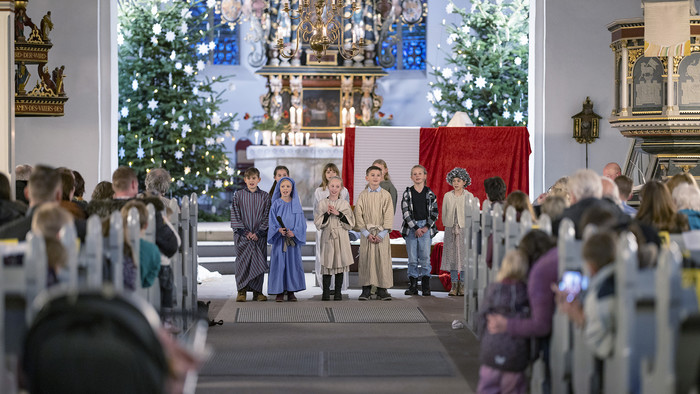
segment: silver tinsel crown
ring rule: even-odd
[[[446,180],[448,184],[452,185],[452,181],[455,177],[456,178],[462,179],[465,183],[465,187],[469,186],[471,184],[471,180],[470,176],[466,170],[464,168],[456,167],[449,172],[446,177]]]

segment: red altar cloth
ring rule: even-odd
[[[421,128],[420,133],[419,161],[428,171],[427,183],[438,198],[438,204],[441,209],[443,195],[454,188],[446,182],[446,174],[455,167],[464,167],[471,176],[471,185],[466,189],[482,201],[486,198],[483,182],[486,178],[497,176],[503,178],[507,186],[507,194],[518,189],[529,194],[529,156],[531,152],[528,132],[525,127],[480,127],[442,128]],[[442,220],[438,220],[438,229],[443,230]]]

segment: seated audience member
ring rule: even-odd
[[[633,185],[633,181],[629,176],[621,175],[616,177],[614,181],[618,188],[619,192],[619,198],[621,202],[621,207],[623,212],[633,217],[636,215],[637,211],[636,209],[628,205],[627,202],[632,196]]]
[[[582,249],[582,256],[586,267],[591,276],[583,304],[577,298],[570,302],[566,299],[568,294],[559,291],[555,284],[552,289],[557,292],[557,307],[568,315],[570,319],[580,327],[584,327],[584,333],[587,344],[597,357],[602,359],[610,356],[614,347],[615,336],[614,317],[615,274],[614,263],[616,252],[617,235],[612,232],[601,232],[590,236],[584,243]]]
[[[616,179],[617,177],[621,175],[621,170],[620,166],[616,163],[614,162],[610,162],[604,167],[602,176],[608,178],[612,180]]]
[[[674,189],[679,185],[685,183],[689,184],[695,187],[698,187],[697,183],[694,177],[690,174],[686,172],[682,172],[672,176],[666,181],[666,185],[670,193],[673,194]]]
[[[86,219],[87,217],[86,212],[76,203],[73,200],[75,188],[75,180],[72,170],[62,167],[57,169],[61,176],[62,188],[62,193],[60,205],[70,213],[77,219]]]
[[[561,196],[557,195],[548,195],[544,200],[541,206],[541,214],[546,214],[550,217],[551,221],[555,221],[561,216],[563,212],[567,207],[567,203],[565,199]]]
[[[602,182],[599,176],[593,170],[583,169],[577,171],[574,175],[569,178],[569,193],[572,205],[564,210],[560,218],[552,223],[553,234],[557,235],[560,222],[564,218],[568,218],[572,220],[576,229],[576,236],[579,240],[581,236],[579,229],[581,218],[585,211],[591,207],[597,205],[609,205],[619,212],[621,218],[620,222],[628,218],[622,219],[623,213],[615,204],[606,199],[602,199],[603,191]]]
[[[666,231],[670,233],[680,233],[689,229],[688,223],[688,219],[685,215],[676,213],[676,207],[666,185],[659,181],[651,180],[645,184],[640,193],[641,203],[637,214],[634,219],[643,224],[654,227],[658,231]]]
[[[621,209],[621,204],[622,204],[621,200],[619,196],[619,190],[615,182],[609,178],[605,177],[601,177],[602,187],[602,195],[604,199],[607,199],[613,203]]]
[[[536,214],[539,216],[545,199],[549,196],[558,196],[564,199],[565,203],[565,208],[570,206],[571,203],[568,189],[569,179],[568,177],[562,177],[557,180],[548,190],[547,192],[540,195],[535,201],[533,208]]]
[[[144,288],[150,287],[154,282],[160,270],[160,253],[156,245],[144,239],[145,231],[148,225],[148,213],[145,205],[142,201],[136,200],[129,200],[121,209],[122,219],[123,217],[125,243],[129,243],[130,238],[128,233],[127,220],[129,210],[133,207],[137,209],[139,216],[140,233],[139,246],[139,261],[141,285]]]
[[[91,196],[91,201],[96,200],[111,200],[114,195],[114,191],[111,182],[107,181],[101,181],[95,187]]]
[[[51,286],[60,282],[60,269],[66,266],[67,260],[67,252],[59,240],[60,231],[65,225],[73,222],[73,217],[56,202],[52,202],[43,204],[37,208],[32,218],[31,229],[34,234],[44,237],[48,264],[47,286]]]
[[[10,183],[8,178],[4,174],[0,173],[0,225],[10,222],[25,215],[27,207],[10,199]]]
[[[546,233],[540,230],[531,230],[523,238],[518,247],[526,258],[529,266],[527,291],[531,314],[527,317],[514,317],[508,318],[500,314],[488,314],[487,319],[487,329],[490,334],[506,333],[515,337],[536,339],[545,365],[545,370],[549,372],[549,338],[551,333],[555,302],[555,296],[551,289],[551,285],[557,283],[558,277],[558,257],[556,245],[556,241]]]
[[[75,183],[75,187],[73,201],[77,203],[85,213],[87,208],[87,201],[84,200],[85,187],[85,183],[84,179],[78,171],[74,170],[71,172],[73,172]]]
[[[678,213],[685,215],[687,217],[690,230],[700,230],[700,189],[697,188],[688,184],[680,184],[674,189],[672,197],[678,209]]]
[[[25,194],[25,189],[28,183],[32,170],[32,166],[26,164],[21,165],[17,165],[15,169],[15,176],[16,182],[15,186],[16,194],[16,200],[24,203],[28,205],[29,201]]]
[[[501,177],[495,176],[496,177],[491,177],[484,180],[484,188],[487,195],[488,200],[492,203],[492,208],[494,203],[503,203],[506,197],[507,190],[506,185],[504,181]]]
[[[88,214],[96,213],[104,220],[115,210],[120,210],[127,201],[137,197],[138,191],[138,181],[135,172],[129,167],[122,166],[115,170],[112,177],[112,186],[115,194],[111,200],[93,200],[88,205]],[[168,258],[173,256],[177,250],[178,246],[178,239],[171,226],[166,223],[162,214],[156,214],[156,244],[161,252]],[[153,201],[157,211],[163,211],[163,206],[161,201],[157,199],[158,205]]]
[[[528,211],[534,222],[537,218],[527,195],[521,191],[517,190],[508,195],[505,202],[503,214],[503,219],[505,220],[506,209],[512,205],[516,211],[516,221],[519,222],[522,214],[524,211]],[[487,246],[486,262],[488,267],[492,268],[493,252],[493,234],[490,234]]]
[[[54,168],[42,165],[37,165],[32,172],[27,187],[27,195],[29,202],[29,207],[26,216],[19,218],[0,227],[0,239],[17,239],[21,241],[25,240],[27,232],[31,229],[32,218],[37,209],[41,204],[60,201],[61,195],[61,179],[59,174]]]
[[[162,168],[156,168],[149,171],[146,176],[145,181],[146,193],[154,193],[162,200],[164,205],[168,207],[171,200],[167,197],[171,183],[171,177],[168,171]]]

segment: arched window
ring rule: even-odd
[[[387,70],[426,70],[426,23],[425,18],[422,21],[411,26],[403,24],[399,24],[398,29],[396,23],[392,24],[393,36],[395,37],[393,45],[389,45],[386,41],[382,42],[382,52],[390,50],[396,60],[393,66],[383,68]]]

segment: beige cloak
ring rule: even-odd
[[[364,286],[374,285],[381,288],[391,288],[393,284],[392,262],[389,233],[378,244],[370,243],[363,234],[361,241],[358,272],[360,284]],[[355,221],[358,231],[366,230],[375,235],[385,230],[391,233],[394,215],[393,206],[390,193],[383,189],[376,192],[370,192],[366,189],[359,194],[355,207]]]
[[[320,229],[320,251],[321,275],[327,275],[348,272],[350,267],[354,262],[348,233],[355,225],[354,215],[348,202],[343,199],[332,201],[328,198],[324,198],[319,201],[314,222],[317,228]],[[348,224],[341,221],[337,215],[329,215],[328,219],[324,221],[324,215],[328,210],[328,206],[333,206],[344,215],[348,222]]]

